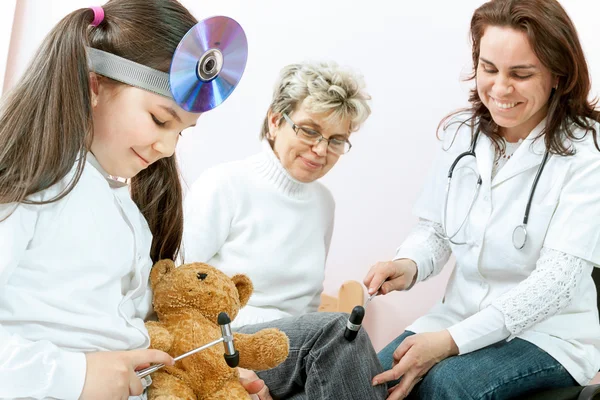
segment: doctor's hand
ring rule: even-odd
[[[399,259],[397,260],[377,263],[371,267],[363,282],[368,289],[368,294],[371,295],[381,286],[379,293],[384,295],[396,290],[405,290],[411,287],[416,276],[417,272],[417,267],[415,261],[408,259]]]
[[[98,352],[86,354],[86,378],[80,400],[95,399],[105,399],[109,400],[122,399],[127,399],[132,395],[141,395],[143,391],[143,386],[140,378],[138,378],[135,371],[143,366],[162,363],[166,365],[174,365],[173,357],[159,350],[149,349],[136,350],[119,352]]]
[[[269,392],[269,390],[264,381],[259,378],[254,371],[249,370],[241,368],[238,369],[240,376],[240,382],[246,391],[251,395],[251,400],[273,400]]]
[[[374,377],[372,381],[373,385],[381,384],[401,378],[400,383],[388,390],[388,400],[397,400],[406,398],[414,387],[434,365],[447,358],[458,354],[459,350],[451,335],[447,330],[443,331],[417,334],[408,337],[398,346],[393,355],[393,368]]]

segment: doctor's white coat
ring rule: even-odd
[[[406,329],[415,332],[435,331],[459,326],[460,322],[488,308],[501,296],[510,296],[520,283],[531,277],[543,247],[576,256],[588,262],[574,287],[561,288],[562,282],[545,282],[563,296],[570,296],[569,304],[553,315],[544,315],[548,310],[547,304],[536,304],[535,296],[530,296],[529,303],[519,305],[524,315],[531,314],[538,322],[507,339],[517,337],[529,341],[547,352],[563,365],[580,384],[587,384],[600,369],[600,326],[596,300],[596,289],[591,276],[592,265],[600,265],[600,151],[596,150],[591,133],[573,144],[575,156],[551,156],[542,172],[533,198],[527,226],[528,237],[524,249],[518,250],[512,244],[513,229],[522,222],[531,187],[545,152],[544,138],[534,141],[546,124],[543,120],[523,142],[504,166],[491,178],[495,153],[491,139],[480,133],[476,148],[477,158],[467,157],[455,170],[448,207],[447,230],[453,234],[465,217],[475,186],[474,170],[481,174],[482,184],[473,208],[454,241],[467,241],[464,245],[450,245],[456,264],[442,300]],[[449,168],[458,155],[470,147],[471,129],[465,125],[451,124],[444,133],[443,147],[426,182],[414,210],[418,217],[441,224]],[[418,281],[425,279],[435,271],[419,266]],[[396,259],[414,254],[415,250],[400,247]]]

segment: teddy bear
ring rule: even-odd
[[[217,322],[218,315],[223,311],[233,320],[241,308],[246,305],[253,291],[252,281],[245,275],[240,274],[230,277],[212,266],[202,263],[189,263],[178,267],[170,260],[161,260],[154,265],[150,275],[150,283],[153,290],[153,305],[159,321],[148,321],[146,325],[151,339],[151,348],[164,351],[175,357],[222,337],[220,327]],[[216,345],[180,360],[173,366],[167,366],[152,374],[152,384],[148,391],[148,399],[225,400],[248,399],[249,395],[240,383],[237,369],[228,367],[224,358],[224,346]],[[289,338],[278,329],[270,328],[251,334],[234,333],[234,345],[239,354],[239,367],[254,370],[265,370],[277,366],[287,358],[289,350]]]

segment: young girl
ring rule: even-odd
[[[195,124],[199,114],[187,112],[152,82],[168,69],[179,41],[197,21],[175,0],[111,0],[102,8],[76,10],[61,21],[48,36],[20,82],[3,103],[0,114],[0,398],[121,399],[142,394],[144,386],[134,371],[150,363],[173,363],[169,354],[147,349],[150,341],[143,322],[151,310],[151,294],[147,282],[152,263],[162,258],[177,258],[182,236],[182,197],[173,150],[181,131]],[[367,335],[362,330],[352,344],[342,339],[348,315],[319,313],[281,321],[278,326],[290,336],[290,356],[284,365],[261,375],[266,385],[251,372],[242,370],[248,392],[257,392],[261,400],[269,399],[268,387],[277,396],[285,398],[304,391],[311,398],[349,398],[358,393],[360,398],[384,399],[385,388],[371,386],[369,378],[382,370]],[[120,69],[107,68],[117,55],[136,66],[136,73],[125,77]],[[150,72],[149,79],[139,80],[139,72]],[[263,328],[259,324],[246,330]]]
[[[176,46],[187,31],[197,23],[196,19],[176,1],[140,0],[114,0],[101,8],[77,10],[65,17],[48,35],[20,82],[4,100],[0,113],[0,355],[0,398],[121,399],[142,393],[143,386],[134,369],[150,363],[173,363],[170,355],[147,348],[150,342],[143,321],[151,309],[151,296],[147,282],[152,263],[162,258],[176,258],[182,233],[181,190],[173,151],[181,131],[195,123],[199,114],[185,112],[172,99],[89,72],[87,47],[103,50],[166,73]],[[129,178],[129,186],[111,177]]]

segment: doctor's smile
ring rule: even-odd
[[[523,102],[512,102],[502,101],[498,100],[491,96],[489,96],[495,106],[501,110],[499,111],[504,111],[511,110],[518,106],[519,105],[523,104]]]

